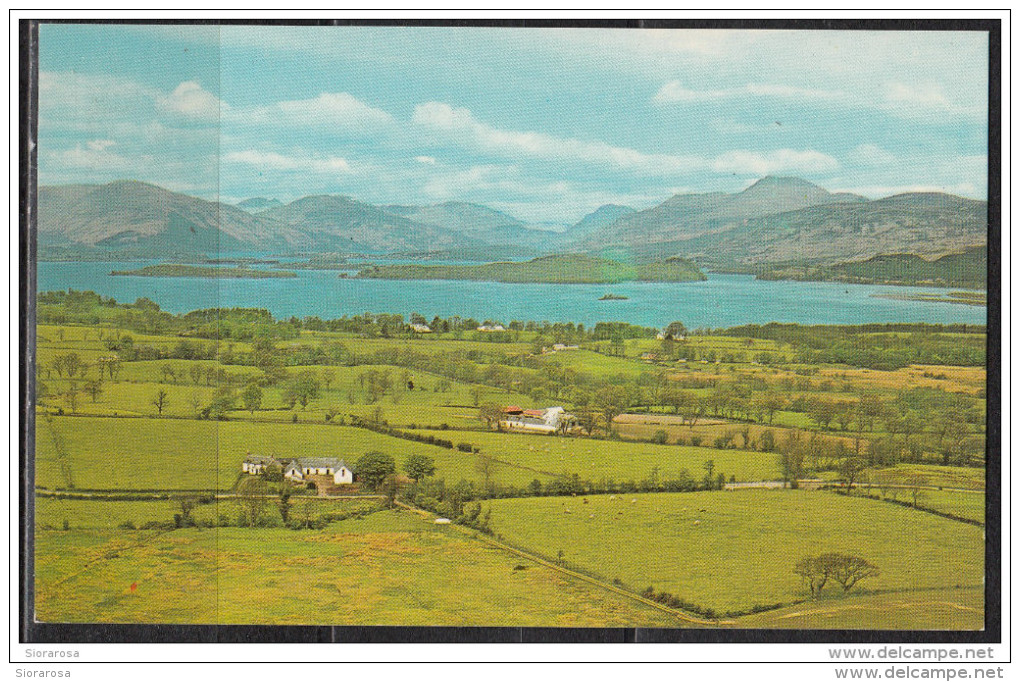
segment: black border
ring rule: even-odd
[[[261,642],[319,643],[325,642],[396,643],[624,643],[647,642],[754,643],[943,643],[966,644],[1001,643],[1001,520],[998,515],[1001,498],[1001,176],[1001,19],[897,19],[565,20],[530,19],[408,20],[260,20],[208,19],[187,20],[19,19],[20,92],[19,151],[20,162],[19,221],[20,308],[19,443],[20,474],[19,643],[216,643]],[[33,622],[32,537],[34,463],[29,455],[34,449],[34,412],[30,407],[34,389],[35,297],[35,263],[36,147],[37,114],[38,28],[40,24],[126,24],[336,26],[550,27],[633,29],[742,29],[956,31],[988,32],[989,40],[988,146],[988,283],[986,460],[987,464],[985,630],[976,631],[809,630],[580,628],[288,626],[234,626],[47,624]]]

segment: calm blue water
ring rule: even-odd
[[[929,288],[754,280],[752,276],[710,274],[708,281],[688,283],[628,283],[612,285],[507,284],[490,282],[366,280],[340,279],[335,271],[298,271],[296,278],[253,280],[126,277],[109,276],[110,270],[133,270],[147,263],[38,263],[38,291],[64,289],[91,290],[127,303],[146,296],[164,309],[176,313],[211,307],[263,307],[278,317],[314,315],[326,319],[367,312],[434,315],[500,320],[570,321],[591,325],[599,321],[622,321],[659,328],[674,320],[681,320],[689,327],[721,327],[774,321],[807,324],[853,324],[883,322],[915,322],[985,324],[986,308],[941,302],[908,301],[877,298],[873,294],[905,294],[943,291]],[[627,301],[597,301],[606,292],[629,296]]]

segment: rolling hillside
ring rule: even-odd
[[[155,185],[131,181],[119,181],[99,186],[39,187],[38,225],[40,244],[44,246],[76,246],[102,250],[158,255],[169,253],[199,253],[244,250],[283,250],[310,246],[300,231],[246,212],[240,208],[168,191]]]
[[[41,257],[61,260],[214,255],[224,252],[271,253],[396,254],[418,257],[489,261],[528,258],[566,251],[635,262],[657,262],[673,256],[695,259],[703,267],[762,270],[763,266],[827,266],[890,254],[912,254],[931,259],[987,244],[987,202],[936,193],[913,193],[872,200],[854,194],[834,193],[798,178],[766,177],[739,193],[679,194],[647,210],[637,211],[624,206],[604,205],[563,232],[540,230],[508,214],[475,203],[451,202],[429,206],[371,205],[346,196],[326,195],[308,196],[285,205],[262,197],[241,202],[242,208],[192,197],[141,182],[120,181],[104,185],[74,185],[40,188],[38,217]]]
[[[479,246],[479,241],[446,228],[417,222],[411,219],[344,196],[318,195],[303,198],[286,205],[265,211],[261,216],[288,225],[304,234],[315,250],[321,252],[385,252],[419,250],[425,251]]]
[[[872,201],[854,194],[832,193],[800,179],[767,177],[738,194],[713,193],[676,195],[659,206],[623,217],[579,242],[579,248],[594,253],[623,250],[636,257],[648,260],[676,254],[699,258],[699,262],[715,265],[797,262],[830,263],[863,259],[885,253],[944,254],[987,243],[987,203],[945,194],[905,194]]]

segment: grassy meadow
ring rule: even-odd
[[[385,625],[464,625],[594,627],[682,627],[684,621],[638,602],[570,579],[546,567],[524,562],[406,512],[380,512],[362,520],[336,523],[321,531],[301,533],[280,529],[188,529],[159,534],[142,531],[119,534],[101,530],[37,532],[36,617],[44,622]]]
[[[774,326],[671,332],[670,338],[624,323],[580,325],[507,322],[505,331],[479,332],[480,321],[430,320],[430,333],[416,333],[397,315],[367,315],[339,320],[274,320],[264,311],[239,309],[171,315],[148,303],[120,304],[81,292],[43,294],[39,310],[35,458],[36,618],[46,622],[680,627],[708,611],[711,627],[974,629],[983,621],[985,376],[982,331],[902,326],[855,328]],[[248,453],[284,458],[341,457],[360,477],[349,497],[328,497],[268,480],[263,492],[247,493],[240,464]],[[792,569],[796,560],[825,551],[864,557],[881,571],[846,593],[833,584],[815,599]],[[559,406],[576,416],[576,425],[552,436],[497,429],[498,416],[507,404],[530,409]],[[730,481],[763,485],[797,479],[820,479],[830,490],[720,489]],[[374,483],[358,461],[376,452],[393,465]],[[647,587],[681,598],[698,613],[648,602]],[[406,468],[414,460],[428,464],[423,474]]]
[[[508,541],[618,580],[639,590],[651,586],[721,612],[748,610],[756,605],[808,600],[809,593],[793,570],[795,562],[805,556],[835,551],[867,556],[882,569],[880,576],[862,583],[858,592],[886,591],[903,592],[983,585],[983,531],[978,528],[874,500],[815,492],[762,490],[716,493],[648,494],[490,501],[483,506],[492,512],[493,531]]]

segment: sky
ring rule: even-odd
[[[339,194],[376,204],[431,204],[460,200],[484,204],[536,224],[567,225],[608,202],[646,209],[680,192],[740,191],[765,175],[797,176],[834,191],[850,191],[874,198],[910,191],[942,191],[984,200],[987,190],[987,33],[531,28],[44,25],[40,27],[39,174],[41,184],[102,183],[120,179],[141,180],[206,199],[235,203],[254,196],[288,201],[312,194]]]

